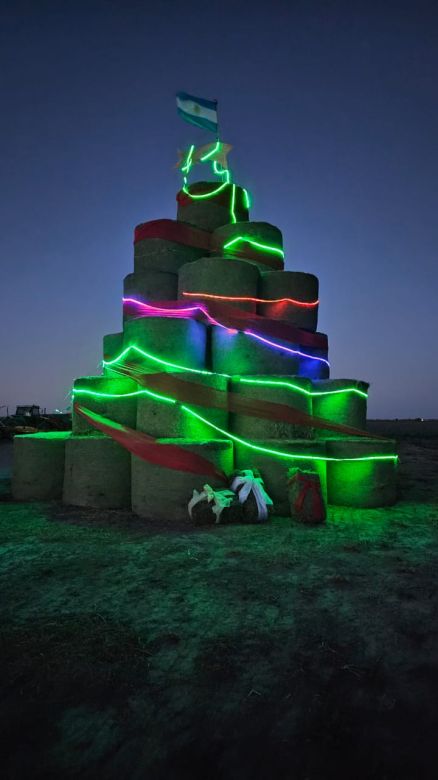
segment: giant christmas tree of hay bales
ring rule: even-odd
[[[104,337],[103,375],[78,378],[73,387],[74,404],[72,434],[17,437],[13,487],[16,498],[61,497],[66,504],[107,508],[130,508],[144,518],[180,519],[187,516],[187,504],[193,492],[207,481],[214,487],[224,487],[218,472],[230,475],[233,469],[258,468],[278,514],[288,513],[287,473],[291,465],[318,472],[328,503],[352,506],[379,506],[394,503],[396,460],[394,442],[365,436],[368,383],[353,379],[329,379],[328,338],[318,331],[318,278],[302,271],[285,271],[281,230],[271,224],[249,220],[250,198],[246,190],[234,183],[226,166],[227,146],[218,141],[199,149],[191,145],[182,158],[183,185],[177,196],[177,218],[142,223],[134,229],[134,271],[124,278],[123,331]],[[189,183],[188,178],[196,162],[211,165],[214,180]],[[45,476],[36,477],[35,452],[46,467]],[[166,456],[147,456],[158,449]],[[212,466],[203,474],[202,462]]]

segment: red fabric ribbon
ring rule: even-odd
[[[160,219],[139,224],[134,231],[134,244],[147,239],[158,238],[205,250],[208,253],[223,255],[222,243],[219,238],[206,231],[183,222],[167,219]],[[244,246],[229,252],[230,260],[234,257],[249,260],[253,260],[278,270],[283,270],[285,261],[278,257],[254,250],[250,247]]]
[[[326,334],[310,332],[299,328],[285,321],[271,319],[264,316],[251,313],[225,302],[213,301],[192,300],[158,301],[151,301],[150,305],[157,308],[178,310],[192,308],[198,305],[212,317],[227,328],[243,331],[248,330],[253,330],[259,335],[269,338],[279,339],[293,344],[297,346],[308,347],[321,350],[328,350],[328,339]],[[162,315],[127,301],[124,305],[124,309],[129,315],[139,317],[171,316],[164,311]],[[208,323],[209,319],[200,309],[192,315],[196,319]]]
[[[90,423],[93,427],[109,436],[134,455],[148,462],[170,469],[218,478],[227,484],[227,479],[224,473],[219,470],[207,459],[176,445],[159,442],[153,437],[113,421],[86,408],[75,402],[74,410]]]
[[[316,478],[311,478],[297,471],[288,481],[288,484],[293,484],[297,482],[301,484],[301,489],[294,503],[294,509],[298,514],[302,511],[305,499],[308,493],[313,494],[313,517],[318,518],[325,516],[325,509],[322,497],[319,478],[315,475]]]

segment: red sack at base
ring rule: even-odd
[[[319,474],[312,471],[304,471],[298,468],[291,468],[288,473],[288,494],[290,506],[291,517],[302,523],[310,525],[315,525],[324,523],[326,519],[326,507],[322,491]]]

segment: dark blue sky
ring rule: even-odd
[[[200,136],[176,116],[174,93],[179,89],[219,101],[221,137],[235,146],[229,158],[236,181],[249,189],[253,198],[252,219],[273,222],[283,231],[288,269],[312,272],[320,277],[320,329],[329,335],[332,376],[361,378],[371,382],[369,417],[438,416],[437,290],[438,206],[438,6],[431,2],[251,2],[79,2],[0,2],[1,145],[0,278],[0,404],[37,403],[50,409],[67,405],[66,395],[74,377],[97,372],[103,333],[120,330],[122,278],[132,270],[132,236],[135,223],[174,215],[179,178],[173,167],[178,146]]]

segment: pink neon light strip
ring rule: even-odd
[[[330,366],[329,362],[325,359],[304,353],[298,350],[292,349],[271,341],[248,330],[245,330],[244,333],[270,346],[292,354],[318,361]]]
[[[228,328],[214,319],[204,307],[200,305],[182,308],[164,308],[155,306],[138,300],[133,298],[123,298],[123,303],[128,303],[138,306],[147,310],[150,316],[161,316],[182,317],[180,318],[190,317],[190,313],[201,311],[211,323],[220,327],[226,330],[230,333],[235,334],[240,331]],[[276,348],[294,355],[318,361],[330,366],[329,362],[325,359],[318,357],[296,350],[290,348],[269,340],[249,330],[244,330],[243,333],[252,337],[274,348]]]
[[[254,297],[248,297],[230,296],[193,292],[183,292],[182,294],[187,297],[193,297],[216,300],[235,301],[251,302],[261,304],[287,303],[289,304],[308,308],[317,306],[320,302],[319,299],[311,302],[305,302],[290,298],[265,299]]]
[[[183,308],[163,308],[151,305],[133,298],[123,298],[123,303],[130,303],[140,307],[146,309],[151,316],[167,316],[185,318],[190,317],[190,314],[199,311],[201,311],[210,323],[222,328],[223,328],[231,333],[237,333],[237,330],[228,328],[213,318],[209,313],[207,309],[200,305]]]

